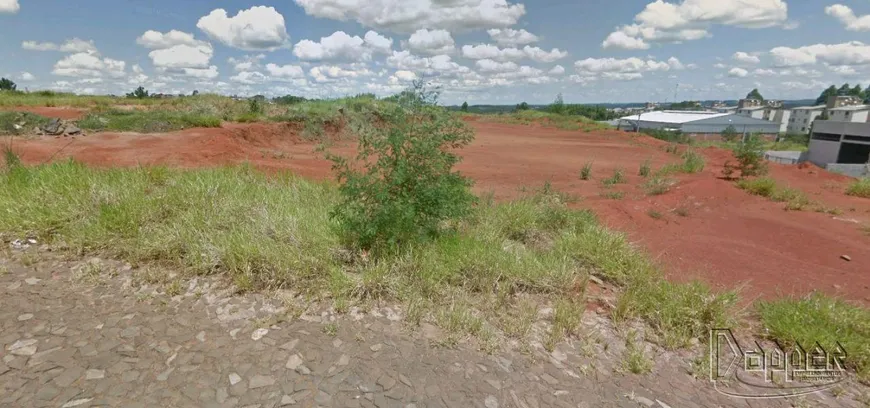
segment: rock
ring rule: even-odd
[[[281,400],[280,402],[280,406],[285,406],[292,405],[296,404],[296,402],[292,397],[288,395],[284,395]]]
[[[654,403],[653,401],[647,398],[638,396],[633,400],[638,403],[643,405],[644,406],[649,407],[653,407]]]
[[[255,389],[270,386],[275,384],[275,380],[272,376],[254,375],[249,381],[249,389]]]
[[[201,342],[205,342],[206,338],[206,334],[204,331],[200,331],[196,336],[196,339]]]
[[[7,349],[10,353],[14,355],[25,356],[31,356],[36,353],[38,340],[34,339],[28,339],[26,340],[19,340],[10,346],[7,347]]]
[[[93,399],[91,398],[84,398],[80,399],[72,400],[63,405],[62,408],[71,408],[75,407],[80,406],[89,402]]]
[[[59,135],[63,133],[61,120],[57,118],[53,118],[49,123],[45,125],[42,129],[46,134],[51,135]]]
[[[671,408],[671,406],[657,399],[654,401],[659,404],[660,408]]]
[[[491,396],[487,396],[484,402],[485,407],[488,408],[498,408],[499,404],[497,399],[495,396],[489,395]]]
[[[339,359],[337,363],[337,365],[341,366],[345,366],[349,364],[350,360],[349,356],[345,354],[343,354]]]
[[[103,379],[105,376],[105,370],[89,369],[86,371],[86,375],[85,380],[90,380]]]
[[[382,386],[385,391],[389,390],[393,387],[394,387],[396,383],[396,379],[393,378],[387,375],[383,375],[378,379],[377,384]]]
[[[17,317],[18,321],[25,321],[29,320],[33,318],[33,314],[29,313],[24,314],[20,315]]]
[[[38,284],[41,280],[41,279],[33,277],[25,279],[25,283],[26,283],[29,285],[34,285]]]
[[[268,334],[269,330],[264,328],[261,328],[254,331],[251,336],[252,340],[257,341],[267,334]]]
[[[278,347],[283,350],[290,351],[294,349],[298,343],[300,339],[294,339]]]
[[[229,380],[232,386],[240,382],[243,379],[236,373],[232,373],[230,374],[229,375]]]
[[[69,124],[65,127],[64,134],[69,135],[76,135],[81,133],[81,129],[76,126],[72,124]]]
[[[848,255],[841,255],[840,258],[848,262],[851,261],[851,257]]]
[[[376,344],[370,347],[371,351],[376,352],[380,351],[383,347],[383,345],[379,343],[380,344]]]
[[[301,356],[299,354],[295,354],[295,355],[290,356],[285,366],[285,368],[292,370],[296,370],[303,364],[303,360]]]

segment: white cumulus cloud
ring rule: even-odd
[[[488,29],[487,32],[493,41],[502,46],[517,46],[529,44],[539,41],[539,37],[523,29],[517,30],[508,28],[502,29],[496,29]]]
[[[155,67],[162,68],[195,68],[200,69],[209,67],[209,63],[213,55],[213,50],[210,44],[206,44],[194,46],[185,44],[175,45],[168,48],[154,50],[148,53]]]
[[[171,30],[167,33],[163,33],[153,30],[148,30],[136,40],[137,44],[150,49],[158,49],[169,48],[178,45],[182,45],[197,46],[206,43],[195,39],[193,34],[191,34],[176,30]]]
[[[308,40],[301,40],[294,47],[293,54],[299,58],[305,60],[371,60],[371,51],[365,44],[365,40],[357,36],[351,36],[342,31],[337,31],[329,36],[321,38],[319,42]]]
[[[467,31],[477,29],[504,28],[515,25],[525,13],[525,5],[509,3],[505,0],[343,0],[295,0],[296,4],[302,7],[308,15],[342,21],[355,21],[366,27],[389,30],[395,32],[409,34],[421,28]]]
[[[56,51],[68,53],[92,52],[97,52],[97,49],[92,39],[88,41],[77,38],[73,38],[65,41],[63,44],[57,44],[50,42],[44,42],[26,41],[22,42],[22,48],[26,50],[37,51]]]
[[[289,42],[290,38],[286,31],[284,17],[272,7],[256,6],[249,9],[239,11],[234,17],[229,17],[225,9],[215,9],[209,14],[199,19],[197,27],[211,38],[228,46],[244,50],[273,50],[283,46]]]
[[[76,77],[100,77],[104,76],[121,77],[125,75],[126,62],[107,58],[103,58],[95,53],[77,53],[64,57],[55,64],[52,72],[54,75]]]
[[[449,31],[443,30],[433,30],[421,29],[414,32],[410,37],[408,41],[408,45],[411,50],[423,54],[432,55],[449,54],[453,52],[455,48],[455,43]]]
[[[266,69],[270,76],[277,78],[284,79],[289,79],[304,78],[305,75],[302,67],[294,65],[286,65],[282,66],[271,63],[266,65]]]
[[[237,72],[250,71],[260,66],[260,61],[266,58],[265,54],[257,54],[255,55],[246,55],[240,58],[230,57],[227,61],[233,68],[233,70]]]
[[[463,57],[476,60],[489,59],[499,61],[515,61],[527,58],[539,62],[549,63],[565,57],[568,53],[555,48],[550,51],[546,51],[538,47],[525,46],[523,49],[512,48],[505,48],[503,49],[491,44],[481,44],[477,45],[466,45],[461,48]]]
[[[384,36],[374,31],[370,30],[365,34],[364,39],[365,43],[374,51],[380,53],[386,54],[390,54],[392,50],[393,39]]]
[[[795,48],[787,47],[774,47],[770,52],[776,66],[783,67],[791,67],[814,64],[821,62],[829,65],[840,66],[870,65],[870,46],[858,41],[836,44],[818,44]]]
[[[551,69],[548,73],[551,75],[562,75],[566,72],[564,67],[560,65],[557,65]]]
[[[20,10],[20,6],[18,0],[0,0],[0,13],[4,13],[15,14]]]
[[[20,80],[25,81],[32,81],[36,79],[36,77],[32,74],[28,72],[22,72],[19,76]]]
[[[787,3],[783,0],[684,0],[679,3],[657,0],[648,4],[634,19],[634,23],[619,27],[602,42],[603,48],[640,49],[649,49],[649,42],[681,42],[701,39],[709,36],[709,28],[714,25],[721,25],[748,28],[762,28],[791,25],[787,20]]]
[[[737,52],[732,55],[732,59],[739,62],[747,64],[756,64],[760,63],[759,57],[749,54],[745,52]]]
[[[728,75],[732,77],[741,77],[739,78],[745,77],[748,75],[748,71],[745,69],[737,67],[735,67],[730,70],[729,69]]]
[[[850,7],[840,4],[835,4],[825,8],[825,13],[836,18],[850,31],[870,31],[870,14],[858,17]]]

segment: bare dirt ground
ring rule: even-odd
[[[493,192],[497,200],[521,196],[524,189],[540,188],[547,180],[558,190],[583,198],[575,205],[594,209],[606,224],[625,232],[657,260],[674,280],[701,279],[721,288],[743,287],[743,296],[748,300],[806,293],[817,290],[870,304],[870,238],[859,229],[870,222],[870,200],[843,195],[849,179],[812,166],[803,168],[771,164],[771,176],[783,184],[802,190],[815,202],[844,212],[837,216],[811,211],[784,211],[783,204],[748,195],[721,177],[721,168],[731,153],[717,148],[702,149],[708,164],[701,174],[674,176],[680,182],[664,195],[647,196],[640,187],[644,179],[637,175],[640,164],[649,158],[654,169],[680,161],[680,156],[665,152],[666,142],[617,131],[585,132],[472,121],[477,136],[474,143],[462,151],[464,159],[458,169],[475,180],[477,192]],[[308,178],[330,178],[330,164],[315,150],[315,143],[300,139],[301,126],[284,124],[227,124],[221,129],[194,129],[165,134],[102,133],[73,139],[63,138],[15,139],[14,147],[26,163],[37,163],[69,157],[96,166],[128,166],[161,164],[184,167],[195,167],[247,162],[265,170],[290,170]],[[622,199],[605,198],[601,181],[618,168],[624,169],[629,181],[614,188],[625,193]],[[593,162],[592,181],[579,180],[578,172],[586,162]],[[348,153],[353,146],[339,144],[338,151]],[[649,215],[651,210],[663,215],[657,220]],[[851,261],[840,259],[847,254]]]
[[[65,107],[44,107],[35,106],[31,107],[17,107],[11,110],[22,112],[27,112],[51,118],[57,118],[65,120],[74,120],[81,119],[87,112],[87,110]]]

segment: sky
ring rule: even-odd
[[[370,92],[382,96],[393,94],[422,79],[441,87],[443,104],[481,104],[550,103],[560,92],[567,103],[607,103],[741,98],[756,86],[767,99],[812,99],[831,83],[870,86],[870,0],[497,0],[48,0],[0,0],[0,75],[14,80],[21,89],[47,89],[88,94],[124,94],[141,85],[153,93],[213,92],[230,95],[297,95],[314,98],[338,97]]]

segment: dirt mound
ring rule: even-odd
[[[476,192],[493,192],[497,200],[514,198],[549,181],[554,188],[582,198],[578,206],[593,208],[606,224],[624,231],[662,265],[675,280],[701,279],[718,286],[747,285],[743,295],[748,298],[800,294],[818,290],[870,303],[870,238],[860,232],[859,225],[870,222],[870,200],[846,196],[842,193],[851,179],[816,168],[770,164],[771,176],[782,184],[802,190],[815,202],[842,212],[838,215],[811,211],[784,211],[783,204],[748,195],[721,177],[721,169],[732,153],[716,148],[700,149],[707,159],[707,167],[701,174],[673,176],[679,182],[663,195],[647,196],[641,187],[645,179],[637,175],[640,164],[649,159],[653,169],[680,161],[680,156],[664,151],[668,143],[646,136],[616,131],[578,132],[539,127],[470,121],[478,136],[472,145],[463,150],[459,170],[474,179]],[[71,157],[97,166],[128,166],[158,164],[186,167],[210,166],[246,162],[265,170],[288,170],[311,178],[332,178],[330,165],[316,149],[315,143],[302,139],[302,124],[228,124],[218,129],[193,129],[165,134],[105,133],[71,140],[48,138],[16,142],[16,149],[26,163],[40,163],[53,158]],[[611,176],[616,169],[622,169],[629,182],[613,187],[625,195],[622,199],[605,198],[601,180]],[[582,181],[577,174],[586,163],[592,163],[592,180]],[[345,144],[332,148],[340,154],[353,152],[353,145]],[[852,262],[841,260],[840,255],[850,255]]]
[[[80,109],[64,107],[38,107],[28,106],[26,107],[0,107],[0,110],[22,112],[27,112],[51,118],[56,118],[66,120],[78,120],[84,117],[87,113],[87,109]]]

